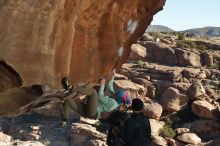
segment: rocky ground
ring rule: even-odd
[[[121,67],[116,75],[115,87],[124,89],[131,98],[138,97],[142,98],[145,103],[144,112],[150,119],[152,131],[152,137],[155,145],[166,146],[166,145],[177,146],[187,145],[190,146],[216,146],[220,145],[220,109],[219,105],[220,99],[220,73],[219,69],[220,61],[220,46],[210,41],[204,41],[197,36],[191,34],[165,33],[152,33],[145,34],[139,40],[137,44],[133,44],[131,53],[128,62]],[[60,146],[76,146],[80,145],[87,146],[98,146],[105,145],[106,133],[99,133],[94,126],[95,120],[83,119],[75,115],[73,119],[73,123],[68,123],[68,128],[64,129],[59,127],[60,115],[57,102],[51,103],[28,114],[24,114],[14,118],[0,118],[0,145],[20,145],[18,146],[28,145],[39,146],[43,145]]]

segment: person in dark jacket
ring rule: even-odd
[[[119,146],[123,145],[123,141],[121,141],[120,132],[123,131],[125,121],[130,118],[130,114],[127,113],[127,108],[125,104],[120,104],[118,108],[116,109],[118,110],[113,111],[110,115],[107,120],[108,125],[109,123],[109,128],[107,138],[107,145],[110,146]]]
[[[142,101],[138,98],[136,98],[132,100],[132,108],[133,112],[131,116],[125,123],[121,137],[125,143],[125,146],[147,146],[151,145],[151,129],[149,119],[143,114],[142,110],[144,105]]]

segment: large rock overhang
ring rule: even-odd
[[[112,69],[121,65],[128,58],[130,51],[130,47],[145,31],[152,20],[154,14],[161,10],[165,3],[165,0],[36,0],[18,0],[14,1],[2,0],[0,2],[0,57],[4,62],[18,73],[22,80],[23,86],[29,86],[35,84],[43,85],[48,84],[56,88],[60,87],[60,81],[62,77],[67,76],[75,84],[83,84],[95,82],[101,77],[108,77]]]

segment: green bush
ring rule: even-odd
[[[172,138],[173,138],[177,135],[176,134],[173,128],[172,127],[172,123],[174,123],[170,120],[168,120],[163,127],[163,129],[162,127],[159,131],[159,135],[163,137]]]
[[[195,42],[188,40],[183,41],[188,44],[190,47],[191,48],[196,48],[197,46]]]
[[[142,68],[146,65],[145,64],[142,60],[138,60],[137,63],[137,65],[141,68]]]
[[[176,47],[179,48],[189,48],[190,46],[186,43],[182,41],[178,41],[176,44]]]
[[[207,47],[205,45],[201,44],[198,46],[199,51],[200,50],[203,51],[207,50]]]
[[[149,32],[148,34],[152,36],[156,42],[157,37],[158,38],[160,38],[160,34],[157,32]]]
[[[181,32],[178,36],[178,40],[185,40],[185,35],[182,33]]]
[[[190,40],[185,40],[183,41],[177,41],[176,46],[176,47],[181,48],[196,48],[197,47],[196,43]]]

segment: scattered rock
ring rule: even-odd
[[[124,75],[117,73],[115,75],[115,80],[128,80],[128,77]]]
[[[175,112],[187,107],[189,100],[188,96],[184,95],[186,94],[181,94],[178,90],[172,87],[169,88],[165,91],[164,92],[159,100],[159,102],[162,106],[165,111]]]
[[[201,140],[196,134],[192,133],[185,133],[183,134],[178,136],[177,139],[186,143],[191,144],[198,144],[202,141]]]
[[[212,54],[208,52],[204,52],[202,55],[204,63],[204,65],[211,66],[213,66],[214,65],[213,56]]]
[[[154,103],[149,103],[144,105],[144,112],[147,117],[159,120],[163,110],[161,105],[157,103],[153,102]]]
[[[178,128],[176,129],[175,130],[177,135],[180,135],[186,133],[190,131],[188,128]]]
[[[213,105],[206,101],[200,100],[196,100],[198,101],[194,101],[192,104],[192,110],[194,114],[202,118],[215,119],[214,115],[213,114],[214,110],[216,109]]]
[[[0,132],[0,142],[9,143],[12,141],[12,137],[3,133],[4,132]]]
[[[147,49],[147,59],[151,61],[156,61],[162,64],[176,65],[177,63],[177,59],[175,53],[175,52],[172,48],[167,45],[163,43],[162,43],[147,42],[142,45]]]
[[[166,139],[169,145],[172,146],[185,146],[185,143],[181,142],[181,141],[169,138]]]
[[[144,60],[147,55],[146,48],[142,46],[139,44],[132,44],[131,49],[130,55],[129,58],[131,60]]]
[[[142,86],[133,82],[126,80],[119,80],[115,81],[115,83],[116,87],[121,89],[125,91],[128,96],[132,98],[141,97],[145,97],[146,93],[146,89]]]
[[[179,49],[176,49],[176,53],[178,60],[178,65],[183,66],[189,66],[200,67],[201,65],[200,59],[201,61],[201,59],[199,54],[194,52],[181,49],[177,48]]]
[[[166,146],[167,145],[167,141],[162,137],[160,136],[154,135],[152,138],[153,143],[159,146]]]
[[[143,86],[146,90],[146,96],[152,99],[153,98],[155,97],[156,88],[155,87],[151,82],[145,79],[141,78],[135,78],[133,79],[132,80],[132,81],[138,84]]]
[[[199,98],[203,98],[206,94],[205,90],[203,86],[200,82],[196,82],[194,83],[189,87],[188,94],[191,100],[198,99]]]
[[[191,131],[199,135],[200,136],[205,137],[207,138],[211,136],[213,139],[214,135],[219,136],[220,128],[220,123],[218,121],[214,120],[197,120],[193,122],[192,121],[190,128]],[[219,135],[216,135],[217,134]]]
[[[163,129],[163,127],[165,124],[166,123],[162,121],[158,121],[154,119],[150,119],[151,133],[151,135],[159,135],[159,131],[162,127]]]
[[[97,131],[96,128],[91,126],[87,124],[77,123],[73,123],[71,129],[72,145],[80,145],[97,146],[97,145],[99,146],[103,145],[104,146],[106,145],[106,135]]]

